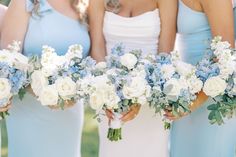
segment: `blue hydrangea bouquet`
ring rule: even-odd
[[[4,49],[0,51],[0,107],[4,107],[9,104],[13,96],[19,94],[19,97],[22,99],[25,92],[24,90],[27,85],[29,84],[29,80],[27,76],[27,71],[29,67],[28,62],[28,58],[21,54],[20,51],[20,42],[18,42],[14,41],[11,45],[8,46],[8,49]],[[8,112],[2,112],[1,111],[0,116],[3,120],[7,114],[8,116]]]
[[[78,99],[77,88],[77,81],[89,75],[91,70],[95,64],[95,61],[90,57],[83,58],[83,50],[81,45],[75,44],[77,45],[71,45],[65,55],[59,56],[53,48],[48,46],[43,46],[42,54],[39,59],[39,56],[34,56],[30,59],[30,63],[33,68],[30,70],[31,86],[33,92],[41,103],[42,105],[51,107],[52,108],[59,108],[63,109],[67,107],[73,106]]]

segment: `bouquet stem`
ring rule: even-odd
[[[112,120],[110,124],[110,129],[109,127],[107,138],[111,141],[118,141],[122,139],[122,133],[121,122],[120,117],[121,119],[122,115],[118,113],[114,113],[114,119]]]
[[[122,139],[122,128],[116,129],[109,128],[107,138],[111,141],[118,141]]]

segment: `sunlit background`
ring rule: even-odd
[[[93,120],[94,113],[87,107],[86,106],[85,113],[85,119],[83,131],[82,146],[81,151],[82,149],[82,157],[97,157],[98,155],[98,135],[97,126],[97,122],[94,118]],[[5,157],[6,156],[7,148],[6,138],[4,138],[2,142],[4,148],[2,151],[2,156],[0,154],[0,157]],[[6,6],[9,4],[10,0],[0,0],[0,3],[6,5]],[[6,131],[5,129],[1,132],[3,133]]]

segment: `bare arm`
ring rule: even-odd
[[[106,55],[105,42],[103,34],[103,21],[105,9],[104,6],[104,0],[90,0],[89,9],[88,8],[89,20],[90,30],[91,44],[92,42],[91,51],[91,55],[97,62],[104,61]]]
[[[26,7],[25,9],[26,4],[25,0],[12,0],[9,6],[4,19],[2,27],[1,38],[1,48],[6,48],[8,44],[12,43],[13,40],[24,41],[25,34],[27,30],[28,23],[29,17],[30,16],[28,12],[26,12]]]
[[[208,19],[211,29],[213,37],[219,35],[223,37],[223,40],[227,41],[231,43],[232,47],[235,47],[234,34],[234,24],[233,9],[232,0],[200,0],[202,7],[208,18]]]
[[[160,13],[161,23],[161,31],[159,39],[159,48],[158,52],[170,52],[174,49],[176,33],[177,25],[177,16],[178,0],[158,0],[158,4]]]
[[[3,21],[6,11],[7,11],[7,7],[3,5],[0,4],[0,30],[1,32],[2,22]]]

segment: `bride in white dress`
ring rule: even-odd
[[[92,46],[91,53],[92,57],[98,61],[103,61],[105,56],[110,53],[112,48],[118,43],[123,43],[127,51],[135,49],[141,49],[145,53],[169,52],[173,50],[174,46],[176,30],[177,0],[90,0],[89,13],[89,19],[90,31],[92,42]],[[154,115],[154,111],[147,106],[142,106],[139,113],[139,107],[133,107],[132,110],[125,114],[121,119],[126,122],[122,129],[123,139],[118,142],[111,142],[107,139],[108,123],[108,118],[104,116],[99,126],[100,144],[100,148],[99,157],[169,157],[168,153],[169,131],[164,130],[163,123],[160,117]],[[108,117],[112,117],[108,113]]]

